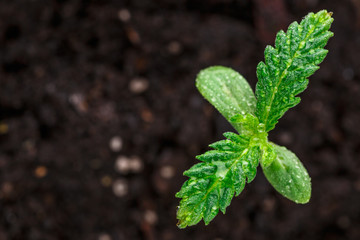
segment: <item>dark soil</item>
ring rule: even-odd
[[[92,1],[48,0],[18,1],[0,1],[0,239],[84,239],[88,240],[183,239],[210,240],[231,239],[360,239],[360,40],[360,4],[355,0],[334,1],[236,0],[155,0]],[[297,205],[278,194],[266,180],[260,169],[253,183],[247,185],[243,193],[233,200],[225,215],[219,214],[207,228],[203,223],[180,231],[176,226],[176,207],[179,201],[174,195],[186,179],[181,173],[197,162],[194,157],[208,149],[207,145],[222,138],[222,132],[233,129],[197,92],[194,82],[198,70],[211,65],[224,65],[234,68],[247,78],[253,88],[256,82],[256,64],[263,59],[263,51],[266,44],[272,44],[276,32],[295,20],[299,20],[310,11],[315,11],[326,9],[334,12],[333,37],[327,47],[330,51],[320,70],[310,79],[309,88],[302,95],[302,102],[284,116],[270,136],[271,140],[290,148],[302,160],[312,178],[313,190],[311,202],[305,205]]]

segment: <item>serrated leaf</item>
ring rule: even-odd
[[[214,150],[211,150],[203,154],[196,156],[196,160],[197,159],[204,162],[211,162],[220,159],[223,161],[225,161],[233,159],[239,157],[241,154],[241,152],[230,152]]]
[[[258,82],[256,86],[256,92],[257,103],[255,113],[261,123],[265,124],[265,128],[267,132],[273,129],[281,116],[290,108],[298,104],[301,99],[295,96],[305,90],[308,84],[308,77],[314,73],[319,67],[317,65],[321,63],[327,54],[327,50],[323,49],[329,38],[334,34],[328,30],[333,20],[330,13],[324,10],[315,14],[313,13],[308,14],[299,25],[296,21],[290,25],[286,33],[281,31],[277,34],[275,42],[275,48],[271,46],[266,47],[265,52],[265,62],[258,63],[257,72]]]
[[[197,224],[202,218],[206,225],[218,214],[219,210],[225,213],[226,208],[230,203],[234,195],[240,194],[244,187],[247,179],[247,183],[254,179],[259,162],[260,154],[260,150],[259,146],[249,146],[250,140],[244,143],[235,142],[229,139],[223,140],[211,145],[218,150],[212,150],[197,157],[204,162],[195,165],[183,174],[189,176],[189,180],[185,182],[181,189],[176,195],[176,197],[182,198],[177,214],[179,228],[183,228]],[[226,133],[233,139],[237,140],[240,138],[232,134]]]
[[[266,177],[273,187],[281,194],[287,198],[297,203],[306,203],[310,200],[311,194],[311,180],[306,170],[296,155],[284,147],[273,144],[275,150],[276,156],[275,160],[267,167],[262,167],[264,173]]]
[[[244,114],[249,113],[254,114],[256,105],[256,98],[251,88],[246,80],[237,72],[230,68],[219,66],[214,66],[202,70],[198,75],[196,81],[196,86],[205,99],[206,99],[230,122],[238,132],[240,129],[238,123],[231,123],[230,118],[236,114]]]
[[[226,151],[235,152],[241,152],[244,148],[244,146],[240,144],[233,142],[229,140],[223,140],[216,142],[209,145],[209,147],[214,148],[216,150]]]
[[[250,137],[245,135],[241,135],[231,132],[226,132],[222,134],[224,135],[224,136],[230,140],[236,143],[242,145],[240,146],[244,145],[248,144],[248,143],[250,139]]]
[[[190,177],[203,178],[207,176],[212,175],[217,171],[217,167],[215,165],[207,163],[199,163],[195,165],[190,169],[184,172],[184,175]]]
[[[218,214],[219,210],[219,201],[221,188],[215,188],[210,192],[209,192],[207,197],[206,200],[206,204],[205,202],[206,207],[203,212],[203,218],[206,225],[208,225],[213,218]]]

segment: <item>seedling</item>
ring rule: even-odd
[[[282,31],[278,32],[275,42],[275,47],[267,46],[265,50],[265,61],[258,64],[257,69],[258,82],[254,94],[246,80],[238,73],[232,69],[220,66],[209,67],[198,74],[196,81],[196,85],[201,94],[231,123],[238,133],[228,132],[224,133],[226,139],[208,145],[214,149],[196,157],[200,162],[183,173],[190,178],[184,184],[176,196],[181,199],[177,214],[179,228],[196,225],[202,218],[206,225],[218,214],[219,210],[224,213],[234,196],[238,196],[244,188],[246,182],[250,183],[255,177],[259,162],[268,181],[282,195],[295,202],[304,204],[309,201],[311,194],[311,181],[307,171],[294,153],[283,147],[268,141],[268,134],[287,110],[300,102],[300,98],[296,96],[307,88],[308,78],[320,67],[316,66],[323,61],[328,51],[324,48],[329,38],[333,36],[329,29],[333,20],[332,13],[322,10],[315,14],[310,12],[300,23],[294,22],[290,25],[286,33]]]

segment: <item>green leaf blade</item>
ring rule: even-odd
[[[217,171],[217,167],[214,165],[202,162],[195,165],[190,169],[184,172],[184,175],[190,177],[203,178],[212,175]]]
[[[250,138],[247,136],[239,135],[235,133],[231,132],[226,132],[222,134],[225,136],[225,137],[233,142],[234,142],[240,145],[247,145],[249,142]]]
[[[206,225],[217,215],[219,211],[225,213],[227,207],[230,203],[234,195],[239,195],[244,188],[246,181],[250,182],[254,179],[259,162],[260,154],[260,147],[249,145],[250,141],[247,141],[245,144],[234,142],[229,139],[220,141],[222,146],[217,150],[211,150],[197,157],[198,159],[202,160],[206,157],[206,161],[197,164],[188,170],[184,172],[184,175],[189,176],[189,180],[185,182],[181,189],[176,195],[176,197],[182,198],[177,214],[179,228],[183,228],[197,224],[202,218]],[[227,133],[226,135],[236,139],[234,135]],[[228,149],[235,149],[232,151]],[[236,147],[233,145],[239,145]],[[240,151],[237,149],[243,149]]]
[[[227,152],[215,150],[210,150],[203,154],[196,156],[196,160],[197,159],[204,162],[211,162],[220,159],[223,161],[227,161],[235,158],[240,156],[242,154],[238,152]]]
[[[203,214],[203,218],[206,226],[207,225],[208,225],[213,218],[218,214],[219,208],[220,189],[218,188],[213,188],[215,189],[211,192],[209,194],[206,201],[206,206],[210,206],[208,207],[206,207]]]
[[[286,33],[281,31],[277,34],[275,42],[275,48],[270,46],[266,47],[265,52],[265,62],[259,62],[257,69],[257,74],[258,80],[255,93],[257,100],[256,110],[255,113],[261,123],[265,124],[267,132],[273,129],[275,125],[281,117],[288,109],[297,105],[301,100],[295,96],[306,89],[308,82],[307,78],[313,74],[320,67],[316,66],[323,61],[327,53],[327,49],[323,49],[329,39],[333,34],[329,29],[333,20],[330,13],[324,10],[315,14],[313,13],[308,14],[299,24],[295,22],[290,25]]]
[[[230,118],[234,115],[239,113],[244,114],[249,113],[254,114],[256,106],[256,99],[254,93],[246,80],[237,72],[230,68],[219,66],[214,66],[202,70],[198,75],[196,81],[196,86],[205,99],[209,101],[233,126],[239,132],[239,128],[238,124],[230,122]]]
[[[275,159],[269,166],[265,167],[261,165],[263,169],[265,176],[274,188],[281,194],[285,197],[297,203],[305,204],[310,200],[311,194],[311,180],[305,168],[295,154],[290,151],[284,147],[273,144],[276,155],[277,155]]]
[[[241,145],[236,143],[229,140],[222,140],[217,142],[216,142],[209,145],[209,147],[214,148],[216,150],[226,151],[233,152],[240,152],[245,148]]]
[[[274,146],[268,142],[264,145],[262,147],[262,155],[260,161],[261,165],[263,168],[267,168],[276,158],[277,157]]]
[[[221,210],[224,215],[226,211],[226,209],[229,206],[234,195],[234,188],[232,187],[225,187],[223,190],[223,192],[219,201],[220,209]],[[244,184],[245,186],[245,183]]]

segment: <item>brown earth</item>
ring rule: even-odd
[[[358,0],[331,1],[327,0],[290,1],[242,0],[158,0],[88,1],[44,0],[22,1],[0,1],[0,239],[87,239],[109,240],[162,239],[166,240],[179,239],[213,240],[228,239],[360,239],[360,127],[360,26],[360,5]],[[253,88],[256,82],[256,64],[263,59],[263,51],[266,44],[272,44],[276,32],[295,20],[299,20],[310,11],[315,11],[325,9],[334,12],[333,37],[328,45],[329,53],[321,68],[310,80],[309,88],[302,94],[302,102],[284,116],[270,136],[271,140],[290,148],[302,160],[312,178],[313,192],[311,202],[305,205],[297,205],[278,194],[266,180],[260,169],[253,183],[247,185],[243,193],[233,200],[225,215],[219,214],[207,228],[203,223],[180,231],[176,226],[176,207],[179,201],[174,196],[186,178],[181,173],[197,161],[193,158],[207,149],[207,145],[222,138],[222,132],[232,130],[229,124],[203,99],[194,86],[194,80],[200,69],[212,65],[224,65],[234,68],[247,78]]]

